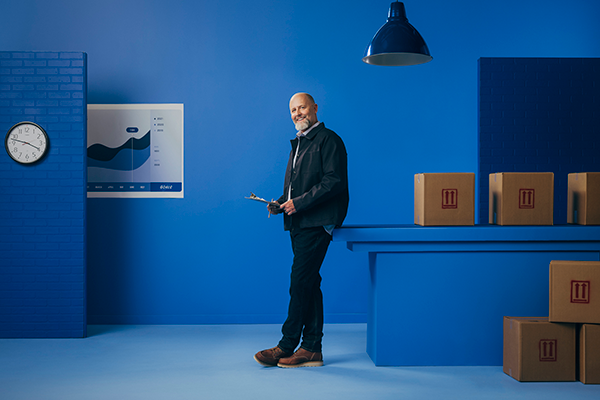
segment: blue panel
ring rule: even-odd
[[[548,299],[549,265],[551,260],[583,260],[600,261],[600,226],[525,226],[509,227],[482,225],[467,227],[428,227],[401,225],[374,226],[348,226],[334,231],[334,241],[346,241],[350,250],[369,253],[370,287],[367,338],[367,352],[377,365],[502,365],[502,317],[507,316],[548,316]]]
[[[600,172],[600,160],[598,156],[600,116],[591,105],[600,102],[600,78],[596,71],[600,70],[600,58],[480,58],[479,63],[479,149],[480,155],[478,163],[479,183],[479,223],[488,223],[489,174],[496,172],[555,172],[554,224],[564,224],[567,220],[567,174],[573,172]],[[485,156],[484,149],[496,149],[491,154],[497,157]],[[491,136],[484,134],[491,129],[498,133]],[[591,136],[587,136],[591,132],[597,132]]]
[[[514,252],[498,253],[398,253],[377,255],[376,280],[372,295],[376,302],[373,311],[376,321],[368,341],[374,343],[367,351],[377,366],[407,365],[502,365],[502,316],[548,316],[548,269],[550,261],[556,259],[583,260],[599,260],[598,253]]]

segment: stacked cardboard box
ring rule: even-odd
[[[567,222],[572,224],[591,225],[600,225],[600,173],[572,173],[568,175]]]
[[[503,372],[520,381],[576,381],[576,330],[574,324],[554,324],[549,322],[547,317],[536,318],[532,317],[504,317],[504,326]]]
[[[414,175],[414,223],[423,226],[445,226],[474,225],[475,179],[475,173],[422,173]]]
[[[538,318],[528,317],[504,317],[504,340],[503,369],[505,373],[520,381],[573,381],[577,379],[584,383],[600,383],[600,261],[552,261],[550,265],[549,310],[549,317]]]
[[[600,384],[600,325],[584,324],[579,327],[578,344],[579,342],[579,360],[578,379],[582,382],[588,384]]]
[[[495,173],[489,175],[489,223],[500,225],[553,225],[554,183],[554,173]]]
[[[550,287],[549,320],[553,322],[584,323],[600,324],[600,262],[596,261],[550,261]]]

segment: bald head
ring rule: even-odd
[[[307,93],[295,93],[290,100],[289,106],[290,108],[291,117],[295,125],[297,130],[301,132],[305,131],[317,122],[317,111],[318,107],[311,95]]]
[[[290,105],[294,99],[299,98],[305,98],[305,100],[311,104],[315,104],[314,98],[309,94],[308,93],[300,92],[293,95],[290,100]]]

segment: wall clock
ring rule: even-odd
[[[49,138],[43,127],[31,122],[20,122],[9,129],[6,135],[5,142],[5,148],[10,157],[15,161],[21,164],[32,164],[42,159],[47,153],[49,149]]]

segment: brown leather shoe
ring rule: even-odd
[[[300,347],[291,357],[283,358],[285,357],[281,357],[277,365],[279,367],[287,368],[304,367],[317,367],[323,365],[323,357],[321,352],[310,352]]]
[[[260,364],[267,367],[276,366],[281,358],[288,357],[292,354],[287,353],[277,346],[276,347],[269,349],[264,350],[259,352],[254,355],[254,359]]]

